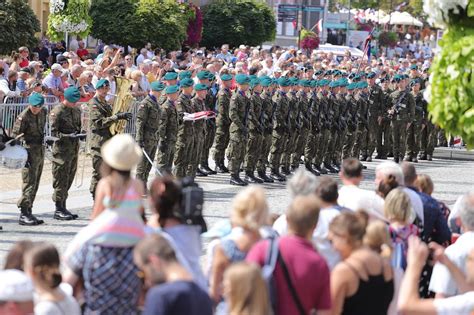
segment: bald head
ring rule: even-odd
[[[407,186],[413,186],[417,178],[417,175],[415,166],[411,163],[407,162],[403,162],[401,166],[404,178],[405,184]]]

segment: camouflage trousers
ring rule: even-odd
[[[176,144],[175,152],[174,157],[174,162],[173,160],[174,166],[173,175],[178,178],[184,178],[186,175],[189,166],[192,162],[191,158],[192,154],[193,137],[192,134],[187,136],[178,137]]]
[[[304,155],[305,147],[310,130],[306,128],[302,128],[299,133],[296,140],[294,152],[291,157],[291,163],[292,167],[297,168],[299,167],[299,164],[301,160],[301,157]]]
[[[228,146],[230,137],[229,132],[229,126],[222,125],[218,125],[216,131],[214,145],[214,156],[214,160],[216,163],[224,163],[225,157],[225,152]]]
[[[90,192],[92,195],[93,199],[95,199],[95,193],[96,187],[101,178],[100,167],[101,169],[102,162],[102,158],[100,152],[100,148],[93,148],[91,149],[92,159],[92,166],[93,168],[91,181],[90,188]]]
[[[339,140],[339,135],[338,131],[334,130],[333,130],[331,131],[330,132],[330,140],[328,144],[327,151],[323,159],[324,163],[330,164],[333,162],[336,151],[336,146]]]
[[[175,152],[176,142],[175,140],[171,141],[167,141],[166,145],[165,150],[161,151],[162,150],[158,149],[157,156],[157,165],[160,171],[163,172],[170,174],[172,168],[174,157]]]
[[[316,134],[312,131],[310,131],[307,136],[305,145],[304,146],[304,158],[305,162],[312,162],[316,156],[317,148],[317,142],[319,135],[320,134]]]
[[[196,176],[197,169],[199,164],[200,156],[203,149],[204,141],[204,130],[202,129],[195,128],[194,131],[193,139],[190,154],[190,163],[188,164],[187,175],[187,176],[194,177]]]
[[[407,122],[402,120],[392,120],[391,124],[392,134],[393,153],[395,158],[398,157],[401,159],[404,157],[406,150],[406,142],[407,126]]]
[[[262,139],[261,150],[259,151],[259,155],[257,165],[257,171],[265,171],[267,166],[269,165],[269,160],[268,162],[272,141],[272,134],[270,133],[265,133]]]
[[[421,126],[422,125],[417,122],[413,122],[407,130],[406,140],[407,150],[407,154],[408,156],[413,158],[417,157],[420,150],[421,140]]]
[[[205,137],[203,145],[202,153],[200,159],[200,164],[203,165],[208,165],[209,155],[210,149],[212,148],[214,141],[216,129],[214,120],[207,120],[206,122],[205,133]]]
[[[286,146],[288,141],[288,136],[285,132],[277,130],[272,131],[272,143],[270,151],[270,164],[272,169],[277,170],[279,167],[282,160],[282,155],[285,150],[286,150]]]
[[[78,141],[67,146],[58,147],[56,144],[53,150],[53,157],[54,159],[52,164],[53,186],[54,191],[52,196],[53,202],[65,202],[68,197],[68,192],[73,183],[77,168],[79,152],[79,143]]]
[[[352,154],[355,158],[359,158],[360,155],[364,155],[367,153],[361,152],[363,144],[366,140],[368,131],[365,125],[361,124],[359,124],[356,131],[355,141],[352,150]]]
[[[289,168],[292,154],[295,152],[296,147],[296,143],[299,131],[293,130],[288,136],[284,151],[283,151],[280,164],[282,167],[286,167]]]
[[[384,119],[378,127],[377,132],[377,154],[385,158],[391,149],[391,134],[390,136],[391,128],[390,122],[386,119]]]
[[[337,141],[335,145],[335,151],[333,155],[333,161],[337,162],[338,164],[342,159],[342,153],[345,141],[346,141],[347,128],[342,129],[344,130],[338,131],[338,136]]]
[[[425,127],[421,129],[421,139],[420,148],[421,154],[432,155],[437,142],[437,131],[434,125],[430,122],[428,122]]]
[[[146,187],[147,185],[148,179],[150,171],[151,171],[152,165],[148,160],[145,155],[143,155],[141,160],[137,166],[136,171],[136,178],[141,180],[144,184]],[[145,140],[144,143],[144,149],[147,154],[153,162],[156,153],[157,147],[157,140]]]
[[[263,140],[263,136],[259,133],[250,133],[247,141],[246,148],[246,152],[244,160],[244,170],[250,172],[254,172],[259,158],[262,146]]]
[[[320,134],[318,138],[317,139],[317,147],[316,156],[313,163],[319,167],[322,163],[327,153],[328,149],[329,143],[331,140],[331,133],[329,129],[322,129]]]
[[[228,164],[228,168],[231,175],[238,175],[240,171],[240,167],[244,160],[246,148],[246,138],[243,134],[239,132],[235,132],[230,135],[229,147],[227,151],[229,163]]]
[[[351,158],[349,157],[354,157],[358,158],[358,156],[353,156],[353,148],[357,133],[357,129],[353,127],[351,128],[346,130],[344,142],[342,148],[342,159]]]
[[[19,208],[32,208],[35,199],[42,173],[44,162],[44,158],[45,150],[43,144],[25,146],[26,151],[27,149],[28,157],[27,162],[25,166],[22,170],[22,195],[17,203]]]

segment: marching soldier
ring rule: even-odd
[[[164,104],[161,105],[161,112],[159,126],[159,143],[157,160],[160,171],[164,173],[171,173],[172,165],[174,157],[178,125],[178,114],[176,108],[176,102],[179,96],[178,93],[179,87],[175,85],[171,86],[167,86],[165,90],[167,99]]]
[[[345,78],[339,79],[339,91],[336,95],[336,99],[338,104],[338,114],[337,118],[338,122],[338,140],[335,145],[335,153],[333,157],[333,164],[339,169],[342,158],[342,152],[344,144],[346,139],[347,129],[347,121],[348,111],[349,107],[346,100],[348,82]]]
[[[54,191],[52,198],[56,206],[56,210],[54,214],[54,218],[60,220],[73,220],[79,216],[71,214],[67,209],[66,203],[68,192],[73,182],[77,168],[79,153],[79,140],[84,140],[86,135],[80,135],[82,129],[81,118],[81,110],[77,103],[81,97],[80,92],[77,87],[69,87],[64,92],[64,101],[52,109],[50,116],[51,134],[60,140],[54,141],[52,153],[54,158],[52,164],[53,185]]]
[[[389,115],[391,119],[392,133],[392,137],[394,160],[397,163],[404,158],[406,147],[406,133],[411,124],[415,114],[415,103],[411,94],[407,89],[407,82],[402,76],[396,76],[395,80],[398,84],[397,90],[391,94],[392,102],[393,105],[389,111]]]
[[[415,102],[415,115],[410,126],[407,131],[407,147],[408,151],[405,160],[408,161],[418,163],[418,154],[420,150],[420,146],[421,142],[420,140],[422,132],[423,108],[424,97],[420,90],[421,84],[421,80],[417,78],[410,81],[411,92]]]
[[[237,85],[237,91],[232,97],[230,103],[230,117],[231,121],[230,132],[230,139],[228,152],[229,168],[231,178],[230,179],[230,185],[246,186],[247,182],[241,180],[239,176],[240,168],[245,156],[245,147],[248,131],[248,119],[250,102],[246,94],[249,87],[250,80],[249,77],[243,74],[238,74],[235,78]]]
[[[305,144],[304,151],[305,169],[317,176],[320,176],[321,174],[317,169],[312,167],[312,161],[316,158],[317,144],[318,138],[320,134],[320,103],[317,97],[316,85],[317,86],[319,81],[313,80],[311,82],[312,91],[308,95],[308,119],[310,130],[309,130],[307,139]]]
[[[391,102],[390,95],[392,91],[389,88],[389,77],[381,78],[381,88],[383,92],[383,99],[382,104],[380,108],[380,115],[378,119],[378,132],[377,136],[378,146],[380,142],[380,144],[377,148],[377,154],[376,158],[381,159],[387,159],[388,154],[391,149],[390,120],[388,117],[388,112]]]
[[[216,166],[216,171],[219,173],[228,173],[228,169],[224,166],[225,155],[225,151],[229,143],[229,129],[231,122],[229,116],[229,109],[231,96],[232,96],[230,88],[232,84],[232,75],[228,74],[222,74],[220,78],[221,80],[221,87],[218,93],[217,98],[216,132],[214,150],[214,159]]]
[[[336,171],[325,164],[322,166],[325,155],[326,156],[329,143],[331,139],[332,116],[330,116],[329,107],[330,105],[328,97],[328,90],[330,81],[326,79],[322,79],[319,83],[321,89],[317,95],[317,100],[319,104],[320,121],[321,127],[320,126],[321,131],[317,139],[317,148],[316,156],[314,160],[316,166],[316,170],[322,174],[326,174],[329,172],[335,173]]]
[[[17,204],[21,212],[19,219],[19,224],[32,226],[43,224],[44,221],[36,218],[32,213],[32,209],[38,188],[43,169],[45,149],[43,145],[45,125],[47,118],[47,109],[43,107],[44,101],[44,97],[38,93],[32,93],[28,99],[29,105],[17,118],[13,128],[13,132],[12,136],[15,137],[22,135],[23,145],[28,154],[28,159],[26,164],[22,171],[22,195]]]
[[[296,139],[295,144],[295,149],[292,155],[291,160],[291,166],[292,170],[298,169],[301,161],[301,158],[304,153],[305,146],[309,132],[310,128],[310,124],[308,116],[309,110],[309,101],[308,94],[310,90],[311,81],[306,79],[302,79],[299,83],[301,87],[297,94],[298,104],[299,104],[297,114],[297,124],[299,127],[299,132]]]
[[[110,84],[108,80],[104,79],[100,79],[96,85],[96,94],[89,102],[89,118],[91,134],[90,147],[91,145],[92,162],[93,170],[90,189],[93,199],[95,199],[95,191],[97,184],[101,178],[100,172],[100,168],[102,164],[102,159],[100,150],[103,144],[112,137],[110,130],[110,126],[119,120],[129,120],[133,117],[131,113],[118,113],[114,115],[112,113],[112,108],[106,100],[106,97],[110,89]]]
[[[198,172],[198,167],[203,146],[204,142],[205,131],[205,127],[206,121],[203,119],[194,121],[193,127],[193,142],[191,154],[190,159],[190,163],[188,167],[188,176],[192,177],[199,176],[207,176],[207,173]],[[207,85],[200,83],[194,85],[195,95],[192,100],[192,106],[193,112],[200,112],[205,111],[205,101],[207,93],[208,87]]]
[[[275,108],[273,118],[272,146],[270,152],[270,158],[271,172],[270,176],[273,180],[282,181],[286,181],[286,177],[279,172],[279,168],[282,157],[282,153],[285,152],[289,133],[289,123],[288,121],[290,108],[289,101],[287,94],[289,91],[291,83],[288,78],[283,76],[278,79],[279,90],[276,93],[274,97]]]
[[[258,178],[268,183],[272,183],[275,181],[266,175],[266,168],[268,164],[268,158],[270,151],[272,139],[272,119],[274,107],[274,104],[272,99],[273,95],[274,87],[273,88],[274,81],[269,77],[265,76],[260,79],[260,83],[263,89],[261,96],[262,98],[262,107],[260,121],[262,125],[263,131],[263,135],[261,148],[259,151],[259,156],[257,164],[257,168]]]
[[[150,84],[151,90],[150,92],[140,104],[137,115],[136,128],[136,140],[138,144],[146,153],[153,163],[157,148],[159,139],[158,133],[161,110],[159,101],[162,96],[162,92],[165,88],[165,85],[161,82],[155,81]],[[137,166],[136,173],[136,178],[142,180],[146,188],[147,186],[148,178],[152,165],[148,160],[144,154],[142,159]]]
[[[372,162],[372,156],[375,150],[376,145],[377,147],[377,157],[379,157],[382,150],[382,139],[376,136],[379,134],[379,126],[378,122],[381,118],[381,114],[380,110],[384,99],[382,90],[375,82],[376,73],[372,72],[367,75],[367,82],[369,86],[368,105],[368,130],[366,139],[367,155],[362,157],[362,159],[368,162]]]
[[[432,161],[432,158],[436,142],[437,142],[437,129],[430,119],[426,101],[423,97],[418,101],[420,101],[423,112],[422,113],[421,129],[420,150],[419,160],[425,160]],[[420,90],[421,96],[423,94]]]
[[[246,152],[244,160],[245,182],[250,183],[263,183],[263,179],[257,178],[254,175],[255,168],[260,154],[263,138],[263,125],[261,120],[262,116],[262,100],[260,94],[262,90],[262,87],[259,79],[255,77],[250,82],[251,91],[250,102],[250,107],[248,113],[248,136],[246,146]]]
[[[345,96],[347,107],[346,117],[347,129],[343,146],[342,154],[342,158],[344,159],[352,157],[352,149],[354,142],[356,138],[357,124],[357,118],[358,104],[359,102],[355,99],[354,94],[354,90],[357,83],[350,83],[347,87],[347,95]]]
[[[333,81],[328,85],[331,89],[329,95],[327,96],[328,106],[328,115],[327,119],[330,123],[330,131],[328,145],[326,153],[324,157],[324,165],[327,170],[332,173],[336,173],[339,171],[334,164],[332,165],[335,152],[335,147],[337,143],[338,139],[338,132],[339,126],[338,117],[339,109],[338,102],[336,96],[339,90],[339,81]]]
[[[355,87],[356,91],[355,94],[355,98],[358,103],[358,108],[356,116],[357,118],[357,125],[356,136],[354,144],[352,151],[352,156],[358,158],[360,154],[361,148],[367,133],[368,127],[368,106],[366,100],[367,95],[366,95],[365,91],[368,85],[366,81],[361,81],[356,83]]]
[[[193,107],[191,102],[193,90],[194,82],[191,78],[184,78],[180,83],[181,93],[179,96],[175,106],[178,114],[178,125],[176,145],[176,151],[174,157],[174,176],[178,178],[185,178],[188,168],[191,163],[190,159],[193,145],[193,121],[184,121],[184,113],[193,113]]]
[[[297,137],[300,132],[301,127],[299,123],[299,98],[297,97],[297,93],[299,89],[298,84],[298,80],[296,77],[290,78],[290,90],[288,94],[289,104],[289,110],[287,120],[288,129],[288,133],[287,142],[281,158],[281,175],[291,175],[290,164],[291,160],[291,156],[295,150]]]

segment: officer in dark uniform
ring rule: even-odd
[[[38,188],[43,169],[45,149],[43,145],[45,125],[47,118],[47,109],[43,107],[44,101],[44,97],[40,94],[35,92],[29,96],[29,105],[17,118],[13,128],[12,136],[15,137],[22,135],[23,145],[28,154],[28,159],[26,164],[22,171],[22,195],[17,204],[21,212],[19,220],[19,225],[38,225],[44,223],[44,221],[36,218],[32,213],[32,209]]]
[[[64,101],[52,109],[50,116],[51,133],[53,137],[57,137],[59,140],[54,142],[53,149],[53,159],[52,164],[53,184],[54,192],[52,198],[56,206],[56,210],[54,214],[54,218],[60,220],[72,220],[77,218],[77,215],[73,215],[67,210],[66,203],[68,192],[73,183],[77,168],[79,153],[79,140],[85,140],[85,134],[81,134],[82,129],[81,114],[81,108],[77,103],[81,97],[80,92],[77,87],[69,87],[64,92]]]

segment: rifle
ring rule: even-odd
[[[393,119],[394,115],[398,115],[399,114],[401,102],[405,99],[405,97],[407,94],[407,89],[405,89],[405,90],[401,96],[397,101],[395,105],[393,105],[389,111],[388,117],[391,121]],[[392,113],[389,112],[392,111]]]

